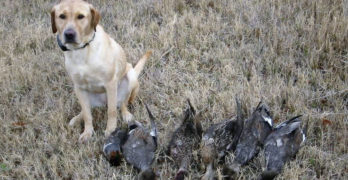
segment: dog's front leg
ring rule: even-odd
[[[88,92],[81,90],[77,87],[75,87],[75,92],[81,106],[82,112],[81,110],[82,116],[82,117],[84,120],[84,132],[80,135],[79,140],[80,142],[84,142],[91,138],[92,135],[94,130],[93,129],[92,119],[91,108],[88,96]]]
[[[117,125],[117,85],[118,81],[116,80],[114,80],[110,82],[106,85],[107,102],[108,108],[107,112],[108,116],[107,125],[105,132],[105,136],[107,137],[116,129]]]

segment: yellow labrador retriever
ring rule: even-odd
[[[92,107],[108,105],[107,115],[108,114],[107,126],[105,132],[106,137],[117,127],[117,107],[121,108],[122,119],[128,122],[132,119],[132,114],[127,110],[128,103],[132,103],[139,89],[139,84],[137,78],[139,74],[142,70],[146,61],[151,54],[149,50],[138,62],[134,68],[127,62],[125,53],[121,46],[112,39],[103,29],[98,23],[100,18],[98,11],[94,9],[92,5],[82,0],[62,0],[60,3],[54,6],[51,12],[51,20],[53,33],[58,32],[57,37],[58,46],[64,51],[66,69],[74,84],[74,90],[76,94],[82,110],[78,115],[71,119],[69,125],[71,126],[80,119],[84,119],[84,132],[79,136],[79,141],[86,141],[92,136],[93,132],[91,109]]]

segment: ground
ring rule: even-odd
[[[348,37],[348,11],[342,0],[304,0],[300,1],[288,0],[174,0],[137,0],[121,1],[96,0],[90,1],[100,11],[102,18],[100,24],[126,50],[128,61],[134,64],[148,50],[152,50],[153,54],[140,77],[141,89],[132,109],[135,119],[146,123],[148,119],[143,103],[147,103],[155,115],[159,130],[159,155],[163,150],[173,129],[180,124],[182,111],[186,106],[186,99],[190,98],[199,111],[203,111],[203,128],[236,114],[234,97],[239,96],[247,106],[250,113],[260,100],[269,104],[275,122],[279,123],[293,116],[303,114],[303,120],[309,124],[307,141],[294,160],[286,164],[279,179],[343,179],[348,177],[347,133],[348,123],[348,57],[347,53]],[[50,24],[50,10],[56,2],[43,0],[1,0],[0,5],[0,116],[1,124],[0,147],[0,179],[132,179],[138,172],[124,162],[120,167],[111,167],[101,154],[106,122],[106,108],[100,108],[93,111],[95,132],[92,139],[86,144],[78,144],[78,138],[83,129],[83,124],[79,124],[72,128],[68,126],[69,120],[80,112],[80,108],[72,87],[72,82],[65,71],[63,54],[58,46]],[[252,179],[259,175],[264,165],[264,159],[262,151],[259,156],[241,170],[240,179]],[[154,165],[161,179],[168,179],[174,176],[176,167],[167,159]],[[202,165],[192,167],[188,179],[198,179],[204,172]],[[221,179],[220,168],[217,174]]]

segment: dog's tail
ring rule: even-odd
[[[153,51],[147,51],[145,55],[143,55],[143,56],[138,62],[135,66],[134,69],[136,73],[137,76],[139,76],[139,75],[143,69],[146,62],[149,57],[151,56],[152,52]]]

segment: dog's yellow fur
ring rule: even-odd
[[[69,125],[73,126],[76,121],[83,119],[85,124],[84,131],[80,136],[79,141],[87,141],[92,136],[93,132],[91,109],[93,107],[107,104],[108,108],[107,112],[108,114],[107,126],[104,134],[107,136],[117,127],[117,107],[121,108],[122,119],[129,122],[132,118],[132,114],[127,109],[128,103],[133,101],[139,89],[139,84],[137,78],[143,68],[146,61],[152,53],[149,51],[142,57],[134,68],[126,60],[126,56],[123,48],[108,35],[98,23],[100,18],[98,11],[94,9],[92,5],[82,0],[64,0],[54,6],[51,12],[52,29],[53,33],[57,33],[62,42],[70,51],[64,51],[66,69],[73,82],[75,92],[82,109],[80,114],[71,119]],[[75,42],[66,42],[64,38],[64,32],[68,29],[73,30],[76,34]],[[90,42],[88,46],[82,48],[87,42]]]

